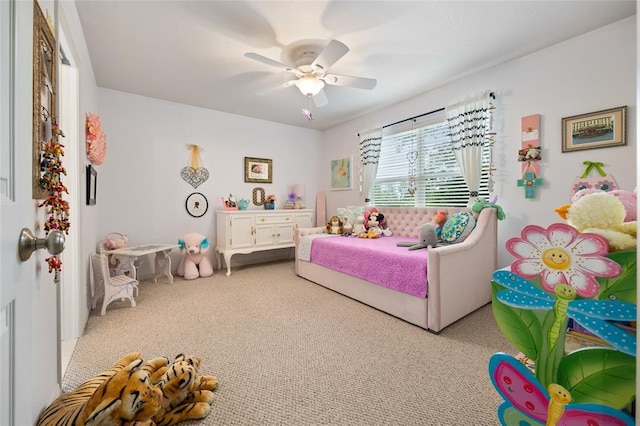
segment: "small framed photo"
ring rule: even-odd
[[[346,157],[340,159],[332,160],[330,165],[331,181],[331,190],[348,190],[352,189],[352,157]]]
[[[97,198],[97,172],[95,168],[91,165],[86,165],[86,205],[95,205]]]
[[[194,192],[187,197],[185,205],[187,211],[191,216],[196,218],[201,217],[207,212],[208,208],[208,202],[206,198],[203,194],[198,192]]]
[[[562,152],[568,152],[582,150],[620,146],[626,145],[626,124],[627,106],[620,107],[574,116],[562,118]]]
[[[272,183],[272,159],[263,159],[259,158],[245,157],[245,182],[260,183]]]

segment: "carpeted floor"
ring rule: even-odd
[[[135,309],[126,302],[112,302],[103,318],[94,310],[73,354],[63,382],[63,391],[71,390],[88,378],[104,370],[126,353],[139,350],[148,358],[164,356],[172,358],[181,352],[202,357],[200,373],[216,376],[219,382],[211,415],[200,421],[182,423],[189,425],[497,425],[496,412],[500,399],[491,384],[487,371],[488,358],[496,351],[514,352],[495,324],[490,305],[486,306],[435,335],[296,276],[293,261],[233,268],[230,278],[217,270],[213,277],[188,281],[177,278],[174,283],[142,281]]]

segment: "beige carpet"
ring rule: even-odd
[[[94,310],[73,354],[63,382],[63,391],[71,390],[88,378],[105,369],[127,352],[140,351],[148,358],[159,356],[173,357],[182,352],[202,357],[201,374],[215,375],[220,384],[215,393],[212,413],[204,420],[182,424],[206,425],[497,425],[496,410],[500,400],[488,377],[487,366],[490,355],[498,351],[514,352],[495,324],[490,304],[435,335],[327,289],[295,276],[293,261],[233,268],[230,278],[217,270],[212,278],[187,281],[177,278],[174,283],[142,281],[135,309],[126,302],[112,302],[103,318]]]

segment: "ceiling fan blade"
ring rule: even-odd
[[[295,69],[289,66],[261,55],[251,52],[247,52],[244,56],[262,63],[282,69],[288,71],[295,71]]]
[[[297,80],[293,79],[284,83],[268,88],[261,90],[255,94],[261,96],[275,91],[295,85],[295,84]]]
[[[312,67],[317,65],[321,66],[324,70],[328,70],[329,68],[349,51],[349,49],[346,45],[339,41],[335,40],[331,40],[327,46],[320,53],[317,58],[313,61],[311,65]]]
[[[371,90],[376,87],[377,81],[376,79],[360,77],[356,77],[343,75],[329,74],[322,78],[326,83],[330,85],[350,87]]]
[[[317,94],[312,97],[313,99],[314,105],[317,107],[322,107],[328,104],[328,99],[324,90],[322,88]]]

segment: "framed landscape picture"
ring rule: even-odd
[[[347,157],[345,158],[337,159],[331,161],[331,167],[330,171],[331,175],[331,190],[347,190],[352,189],[352,157]]]
[[[627,106],[626,106],[569,117],[562,118],[562,152],[568,152],[582,150],[601,148],[620,146],[626,145],[626,120]]]

